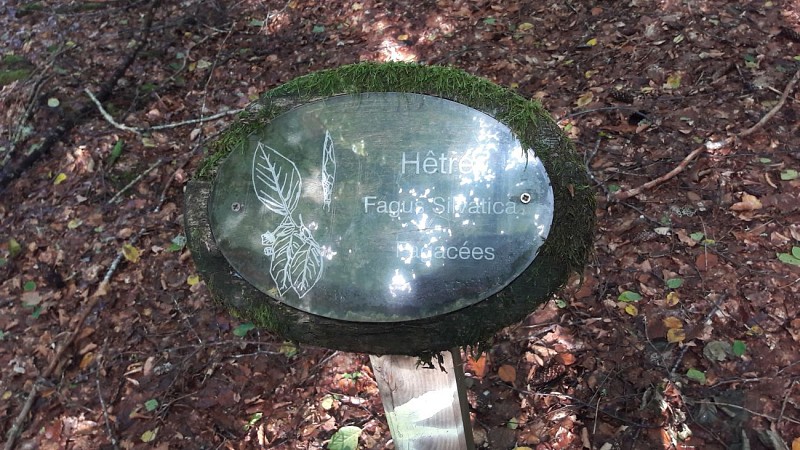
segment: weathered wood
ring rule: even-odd
[[[441,367],[427,368],[418,365],[419,358],[394,355],[379,356],[371,355],[370,359],[379,387],[387,419],[396,449],[403,450],[473,450],[474,446],[467,403],[463,369],[459,353],[458,349],[442,353]]]

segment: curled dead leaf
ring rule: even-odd
[[[675,232],[680,242],[684,243],[685,244],[690,247],[694,247],[698,242],[690,237],[687,233],[685,229],[677,229]]]
[[[575,104],[579,107],[583,107],[589,104],[593,101],[593,92],[591,91],[587,91],[579,97],[578,98],[575,102]]]
[[[751,211],[761,209],[763,206],[760,200],[756,197],[745,192],[742,196],[741,201],[734,204],[730,207],[731,210],[739,212],[746,211]]]
[[[474,375],[479,378],[481,378],[486,375],[487,368],[486,367],[486,355],[482,355],[476,360],[470,355],[467,359],[467,369]]]
[[[95,358],[93,357],[95,356],[93,352],[87,352],[82,358],[79,364],[79,369],[84,370],[91,365]]]
[[[678,293],[674,291],[672,291],[667,294],[666,299],[666,304],[671,307],[676,305],[680,302],[680,297]]]
[[[134,264],[138,262],[140,257],[139,250],[131,244],[124,244],[122,248],[122,252],[125,259]]]

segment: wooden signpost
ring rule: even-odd
[[[498,329],[520,320],[557,290],[573,271],[581,271],[590,245],[593,225],[593,196],[572,146],[540,106],[488,82],[453,69],[401,64],[360,64],[306,75],[271,91],[253,105],[210,147],[211,152],[186,191],[186,228],[193,256],[215,299],[241,316],[290,339],[319,346],[369,353],[397,449],[451,449],[473,448],[458,348],[486,341]],[[418,368],[419,356],[441,360],[444,370]]]

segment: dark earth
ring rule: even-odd
[[[325,448],[332,435],[343,426],[360,427],[359,449],[394,449],[367,356],[296,345],[249,326],[213,304],[182,239],[183,188],[203,158],[206,144],[234,120],[234,113],[271,88],[312,71],[362,61],[398,60],[457,67],[540,101],[576,144],[597,191],[598,238],[589,267],[559,295],[518,325],[498,332],[490,350],[480,355],[466,351],[470,406],[477,444],[490,449],[800,449],[800,88],[800,1],[645,0],[607,1],[306,1],[0,1],[0,190],[0,428],[6,449],[306,449]],[[8,438],[16,421],[21,425],[17,439]],[[105,117],[86,92],[102,101]]]

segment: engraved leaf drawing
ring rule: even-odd
[[[253,185],[258,199],[268,208],[275,213],[285,216],[289,216],[297,205],[300,196],[301,186],[301,179],[300,174],[295,164],[276,150],[259,142],[254,155],[252,174]]]
[[[291,266],[293,260],[298,250],[302,244],[300,227],[293,221],[291,217],[286,217],[274,232],[275,239],[273,247],[273,252],[270,270],[270,274],[275,282],[280,295],[283,295],[293,287],[292,279]]]
[[[320,279],[323,271],[323,259],[321,247],[307,227],[303,224],[302,216],[298,216],[299,224],[292,216],[300,198],[302,183],[302,179],[295,163],[273,148],[258,142],[253,159],[252,179],[257,198],[271,211],[282,216],[282,221],[274,231],[265,232],[260,236],[265,255],[271,259],[269,272],[276,285],[279,294],[284,295],[291,289],[301,298],[307,294]],[[336,163],[333,142],[330,133],[326,131],[323,147],[321,179],[323,190],[323,209],[330,211],[333,185],[335,181]]]
[[[336,160],[333,142],[329,132],[326,130],[322,153],[322,164],[321,179],[323,191],[323,207],[326,211],[330,211],[333,187],[335,181],[336,167]]]
[[[323,261],[319,245],[304,225],[301,225],[301,229],[299,237],[301,244],[296,250],[291,260],[290,266],[292,284],[298,296],[302,298],[316,283],[322,275]]]

